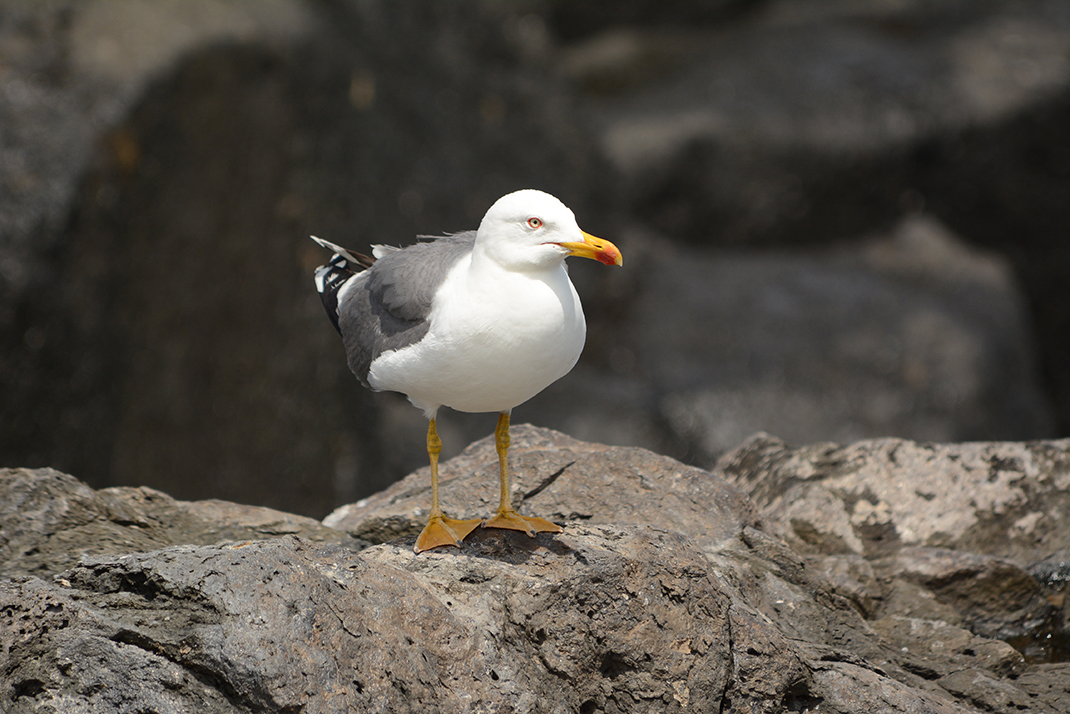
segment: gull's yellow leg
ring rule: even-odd
[[[448,545],[459,546],[461,541],[477,527],[481,524],[481,519],[461,520],[447,518],[440,509],[438,485],[438,462],[442,444],[437,433],[436,422],[433,417],[429,422],[427,441],[427,447],[431,468],[432,504],[428,523],[416,541],[414,551],[418,553],[431,548]]]
[[[512,508],[511,503],[507,460],[510,443],[510,412],[501,412],[495,432],[496,447],[499,459],[500,475],[500,504],[494,517],[483,523],[484,527],[518,530],[525,532],[533,538],[537,532],[562,532],[561,527],[543,518],[522,516]]]

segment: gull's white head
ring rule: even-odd
[[[503,267],[513,270],[545,269],[561,263],[567,256],[574,255],[598,260],[608,265],[622,265],[621,252],[611,243],[581,231],[572,211],[554,196],[534,189],[526,189],[506,195],[494,203],[484,216],[477,234],[477,248]]]

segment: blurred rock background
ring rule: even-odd
[[[382,488],[425,462],[423,418],[399,396],[368,394],[352,377],[310,281],[325,256],[307,237],[311,233],[354,248],[474,227],[492,200],[514,189],[537,186],[564,199],[588,231],[616,241],[627,257],[623,271],[572,263],[589,321],[588,349],[576,370],[513,415],[590,441],[645,446],[705,467],[758,429],[797,444],[890,435],[930,441],[1017,440],[1070,435],[1070,4],[1059,0],[715,0],[708,2],[393,2],[366,0],[8,0],[0,3],[0,465],[59,468],[98,486],[149,485],[185,499],[218,497],[316,516]],[[449,455],[491,431],[495,417],[444,412],[439,425]]]

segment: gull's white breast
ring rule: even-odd
[[[562,262],[544,271],[515,272],[496,266],[484,266],[478,271],[471,270],[471,255],[458,262],[436,293],[430,317],[431,326],[423,340],[406,348],[381,354],[371,365],[369,382],[373,388],[406,393],[415,405],[430,414],[441,404],[465,412],[505,411],[521,404],[570,371],[578,359],[584,345],[586,330],[582,307]]]

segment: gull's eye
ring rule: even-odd
[[[528,219],[526,223],[532,229],[538,229],[543,225],[543,221],[539,218],[533,216]]]

